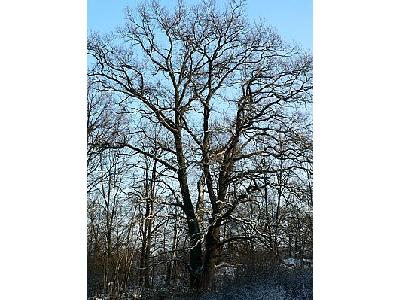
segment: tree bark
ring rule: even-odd
[[[178,177],[183,203],[183,209],[186,216],[186,220],[188,228],[190,240],[189,261],[190,284],[190,288],[198,290],[200,287],[200,282],[202,266],[202,251],[200,227],[197,219],[191,199],[188,185],[187,170],[183,149],[180,129],[175,135],[175,145],[178,164]]]
[[[220,234],[220,226],[210,226],[208,231],[206,235],[205,248],[205,252],[204,259],[202,276],[201,281],[201,289],[205,290],[209,289],[212,284],[214,280],[215,274],[215,266],[220,262],[220,258],[222,249],[219,238]]]

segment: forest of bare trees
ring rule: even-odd
[[[144,291],[166,291],[199,293],[213,290],[245,274],[282,265],[290,259],[297,268],[304,268],[312,262],[313,155],[311,106],[312,102],[312,55],[297,46],[284,42],[273,28],[247,19],[245,5],[243,1],[232,1],[220,8],[211,0],[189,7],[180,1],[171,12],[155,1],[149,2],[126,11],[126,25],[106,35],[92,33],[88,40],[87,142],[88,210],[87,234],[88,284],[89,292],[112,295],[115,299],[128,290],[135,291],[145,297]]]

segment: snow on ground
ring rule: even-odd
[[[240,287],[234,287],[230,288],[218,293],[213,293],[202,295],[204,296],[190,298],[188,299],[195,300],[222,300],[226,299],[239,300],[284,300],[312,300],[312,288],[310,289],[303,286],[303,288],[297,291],[297,294],[295,294],[291,291],[286,289],[282,286],[277,286],[272,284],[266,283],[256,282],[247,284]]]
[[[255,300],[259,299],[268,300],[312,300],[312,268],[298,268],[278,267],[275,269],[268,270],[262,273],[255,271],[249,276],[249,274],[224,282],[228,283],[217,291],[206,293],[202,295],[182,296],[178,296],[179,292],[184,292],[175,286],[175,290],[171,290],[160,288],[156,290],[132,289],[117,299],[121,300],[146,299],[162,300],[222,300],[226,299],[239,300]],[[110,300],[116,298],[104,297],[89,297],[90,300]],[[223,279],[228,279],[227,276]]]

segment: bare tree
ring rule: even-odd
[[[90,147],[127,149],[151,159],[165,169],[166,186],[179,188],[179,194],[170,198],[169,205],[179,207],[184,213],[190,242],[189,251],[190,286],[195,289],[207,289],[213,280],[216,266],[220,261],[224,245],[236,241],[251,240],[255,237],[263,237],[254,224],[250,224],[238,214],[238,208],[254,206],[254,195],[262,191],[256,183],[262,173],[255,161],[265,157],[281,156],[280,172],[274,173],[276,177],[278,198],[274,212],[275,226],[279,223],[281,201],[286,183],[283,177],[283,153],[292,151],[283,147],[280,138],[286,141],[285,134],[300,132],[290,121],[312,100],[312,57],[293,46],[284,43],[272,28],[261,24],[251,24],[244,16],[244,1],[232,1],[222,10],[218,9],[214,1],[205,1],[190,8],[179,2],[174,11],[169,12],[156,1],[139,6],[136,11],[128,10],[126,26],[109,35],[91,35],[88,42],[88,51],[95,61],[89,71],[89,77],[103,90],[111,93],[120,99],[119,105],[134,119],[139,117],[162,128],[158,144],[164,155],[158,156],[158,151],[149,151],[139,147],[134,134],[119,135],[115,139],[89,142]],[[225,239],[221,229],[225,223],[236,223],[243,229]]]

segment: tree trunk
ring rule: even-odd
[[[154,208],[155,186],[157,163],[156,158],[153,162],[151,177],[149,175],[149,169],[150,167],[147,161],[146,162],[144,194],[145,192],[146,203],[145,216],[143,224],[144,227],[143,232],[143,237],[141,249],[140,265],[141,273],[140,283],[146,287],[150,287],[149,259],[150,258],[152,235],[152,229],[154,214]],[[156,149],[155,152],[155,157],[156,155]]]
[[[196,212],[200,228],[201,229],[203,230],[204,215],[205,203],[204,197],[205,193],[205,180],[204,175],[203,173],[197,184],[198,194],[198,200],[196,206]]]
[[[175,274],[176,270],[174,269],[175,265],[176,251],[178,231],[177,224],[178,220],[177,219],[177,213],[175,210],[175,215],[176,217],[174,227],[174,232],[172,244],[172,259],[169,261],[167,269],[166,280],[166,285],[169,286],[170,286],[170,282],[175,279]]]
[[[209,289],[214,280],[215,274],[215,267],[220,261],[222,246],[219,242],[220,231],[220,227],[218,225],[217,227],[211,226],[208,231],[206,237],[206,247],[201,282],[201,289],[205,290]]]
[[[200,286],[200,282],[202,266],[202,250],[200,229],[198,221],[196,217],[193,205],[191,199],[188,184],[187,171],[180,131],[175,134],[175,142],[176,154],[178,165],[178,177],[183,203],[183,210],[186,216],[186,220],[190,239],[189,262],[190,282],[190,288],[198,290]]]

